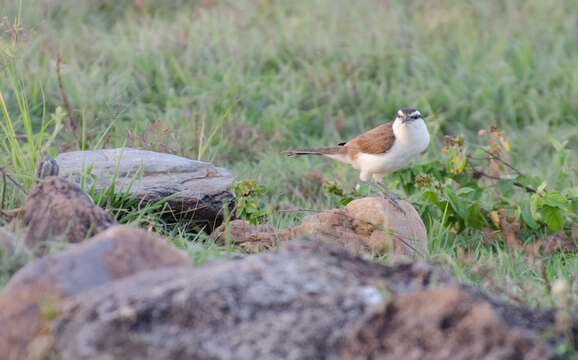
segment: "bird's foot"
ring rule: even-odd
[[[405,210],[401,207],[397,201],[399,198],[395,196],[389,195],[387,197],[391,202],[401,213],[405,215]]]
[[[378,195],[380,193],[382,198],[387,199],[404,215],[405,215],[405,210],[401,207],[397,201],[399,197],[392,194],[388,191],[389,189],[382,184],[383,189],[380,189],[378,186],[371,183],[367,181],[363,181],[372,188],[377,191]]]
[[[401,199],[397,196],[384,193],[383,194],[382,198],[389,200],[403,215],[407,215],[406,214],[405,210],[401,207],[397,200],[399,200]]]
[[[386,198],[391,199],[399,200],[402,199],[398,196],[390,192],[385,192],[386,196]]]
[[[382,198],[390,200],[397,209],[404,215],[406,215],[406,213],[396,200],[399,200],[400,198],[392,194],[388,191],[384,190],[387,189],[384,185],[384,189],[380,189],[379,187],[369,182],[366,181],[364,182],[375,190],[380,194]]]

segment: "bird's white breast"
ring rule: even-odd
[[[414,156],[424,151],[429,144],[430,139],[425,122],[421,119],[404,123],[396,119],[393,125],[393,131],[396,138],[392,147],[386,152],[382,154],[372,154],[360,153],[357,157],[354,166],[360,170],[362,179],[372,174],[385,175],[398,170],[406,166]]]

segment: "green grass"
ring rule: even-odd
[[[280,214],[273,211],[281,201],[297,208],[327,209],[339,206],[339,199],[322,191],[323,184],[335,181],[348,191],[358,183],[358,174],[351,168],[319,158],[286,159],[280,152],[290,148],[334,144],[392,119],[398,107],[415,106],[425,114],[433,142],[419,163],[442,159],[443,136],[464,134],[468,143],[478,143],[477,131],[494,123],[505,132],[513,148],[508,160],[523,172],[552,183],[560,172],[549,137],[568,142],[568,169],[578,168],[578,49],[576,19],[578,4],[575,0],[451,1],[348,1],[344,0],[166,1],[47,0],[23,5],[17,42],[11,31],[18,13],[18,2],[0,2],[0,14],[6,18],[1,38],[3,71],[0,87],[6,106],[1,124],[13,126],[0,134],[4,150],[0,162],[13,177],[30,187],[33,165],[45,153],[53,154],[70,149],[127,146],[127,130],[140,135],[157,120],[173,134],[154,140],[175,149],[177,155],[205,160],[230,169],[241,180],[255,180],[267,189],[261,200],[273,225],[283,227],[297,224],[305,214]],[[532,305],[553,305],[553,300],[546,283],[578,273],[578,260],[575,253],[530,258],[499,243],[485,244],[479,231],[467,231],[456,235],[444,228],[442,216],[427,223],[432,257],[460,279],[504,297],[500,288]],[[188,249],[197,264],[218,255],[204,236],[173,228],[164,229],[181,248]],[[12,209],[20,204],[25,195],[10,186],[6,206]],[[460,255],[460,249],[471,250],[476,263],[468,265]],[[72,113],[62,116],[66,110],[56,69]],[[533,233],[520,240],[528,243],[547,234]],[[140,224],[159,221],[147,216],[132,221]],[[51,137],[55,124],[64,124],[53,142]],[[576,186],[576,173],[570,171],[570,186]],[[66,123],[72,123],[76,136],[66,130]]]

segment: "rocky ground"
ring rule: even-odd
[[[373,198],[358,199],[346,206],[306,218],[301,225],[287,229],[250,225],[240,220],[231,221],[228,231],[233,245],[248,252],[263,251],[228,261],[219,260],[194,268],[188,258],[164,239],[139,228],[117,225],[74,184],[60,177],[50,176],[36,186],[9,226],[0,230],[0,247],[13,257],[25,253],[38,257],[15,274],[0,295],[0,359],[14,359],[402,359],[554,359],[558,338],[556,329],[560,324],[560,314],[551,309],[533,309],[498,301],[470,287],[460,285],[445,272],[419,259],[392,266],[362,259],[361,254],[388,249],[414,259],[427,253],[425,229],[410,203],[401,203],[408,215],[402,218],[388,202]],[[211,197],[230,198],[226,186],[231,174],[206,163],[195,164],[178,159],[168,159],[184,164],[188,173],[172,187],[178,196],[190,196],[172,204],[182,214],[195,214],[215,223],[220,213]],[[137,167],[150,177],[164,176],[166,182],[176,181],[167,175],[159,158],[153,158],[157,168],[153,171],[142,160],[123,173],[126,179],[132,177]],[[66,250],[45,255],[46,249],[56,239],[73,244]],[[137,186],[143,199],[159,185]],[[569,318],[572,337],[578,335],[578,318]],[[213,232],[215,241],[224,241],[224,226]],[[183,204],[196,208],[203,204],[212,212],[193,212]],[[118,162],[118,152],[98,155]],[[207,195],[200,190],[215,177]],[[187,195],[183,184],[198,186]]]

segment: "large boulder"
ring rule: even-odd
[[[51,240],[58,240],[70,243],[77,243],[115,224],[104,210],[99,207],[76,185],[72,184],[61,178],[52,176],[35,185],[24,204],[18,213],[9,224],[11,231],[24,230],[20,238],[28,248],[33,250],[37,254],[42,254],[46,252],[46,248]]]
[[[77,184],[84,181],[87,187],[95,186],[96,191],[100,192],[114,186],[114,193],[118,195],[128,194],[138,202],[142,201],[154,203],[169,197],[167,203],[171,218],[181,221],[203,221],[211,228],[222,219],[222,203],[231,204],[233,197],[229,188],[234,178],[229,171],[206,162],[192,160],[174,155],[130,148],[118,148],[101,150],[68,152],[60,154],[54,159],[59,170],[59,176],[66,178]]]
[[[365,252],[402,254],[412,256],[428,254],[427,237],[426,227],[414,207],[407,201],[399,200],[399,204],[404,209],[405,215],[388,200],[376,197],[367,197],[352,201],[343,209],[334,209],[305,217],[300,225],[283,229],[277,229],[269,225],[263,225],[253,226],[243,220],[234,220],[227,225],[228,229],[223,225],[213,233],[213,238],[220,242],[224,242],[229,235],[233,245],[243,250],[251,252],[275,245],[280,241],[290,240],[308,234],[315,234],[322,237],[343,243],[347,248],[357,253]]]
[[[458,285],[446,274],[423,262],[391,266],[362,260],[334,242],[329,243],[305,238],[286,243],[279,253],[262,253],[231,262],[216,262],[197,268],[176,268],[145,272],[107,284],[71,299],[52,329],[54,353],[65,360],[104,359],[288,359],[391,358],[390,349],[399,358],[459,359],[510,358],[525,354],[531,359],[548,359],[553,357],[552,346],[539,337],[539,332],[554,322],[551,312],[520,307],[517,316],[511,316],[512,311],[501,311],[502,302],[493,303],[480,293]],[[535,322],[519,321],[519,314],[529,318],[532,313]]]
[[[144,270],[175,266],[187,266],[189,262],[188,258],[163,240],[137,228],[126,226],[115,226],[82,243],[75,246],[68,250],[46,256],[27,265],[14,275],[0,294],[0,333],[0,359],[23,359],[27,357],[29,346],[35,338],[47,332],[50,328],[48,324],[59,312],[64,300],[70,297],[111,281],[131,275]]]

